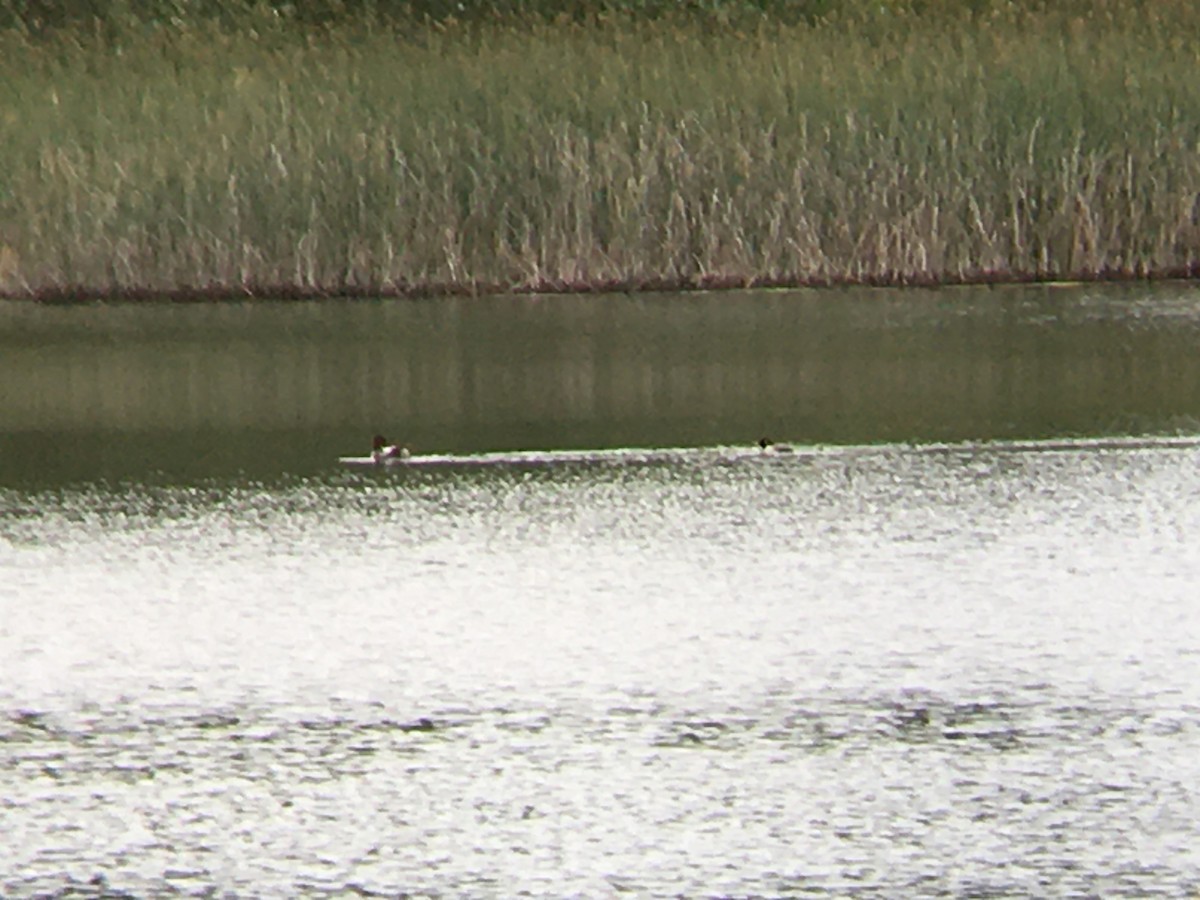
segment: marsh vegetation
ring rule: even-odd
[[[39,4],[4,7],[0,23],[0,289],[9,295],[350,293],[1109,277],[1194,274],[1200,257],[1200,12],[1189,3],[842,3],[539,5],[526,8],[380,4],[228,5],[212,2],[152,4],[136,15]]]

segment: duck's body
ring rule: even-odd
[[[412,456],[408,447],[388,443],[386,438],[376,433],[373,439],[371,458],[375,464],[385,464],[396,461],[407,460]]]
[[[780,444],[775,442],[769,438],[764,436],[758,442],[760,448],[763,454],[771,455],[783,453],[789,453],[793,452],[792,446],[788,444]]]

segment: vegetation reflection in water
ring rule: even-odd
[[[5,478],[43,480],[137,476],[154,470],[189,477],[243,472],[254,477],[322,471],[341,456],[369,453],[371,435],[381,430],[421,453],[469,453],[523,449],[752,445],[763,435],[800,444],[949,441],[1194,431],[1200,416],[1200,319],[1193,287],[1181,286],[745,293],[656,297],[601,296],[384,302],[51,308],[10,305],[0,311],[0,444]]]
[[[5,799],[0,892],[9,897],[163,893],[265,895],[782,895],[801,891],[869,895],[1185,895],[1200,888],[1193,825],[1200,817],[1200,620],[1193,597],[1200,574],[1200,442],[1193,436],[1129,437],[1132,432],[1197,431],[1197,313],[1190,289],[1008,291],[513,299],[398,304],[0,309],[0,472],[0,796]],[[337,455],[364,451],[379,428],[442,457],[393,475],[336,468]],[[797,443],[796,452],[764,455],[754,443],[764,433]]]

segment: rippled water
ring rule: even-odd
[[[229,479],[0,490],[0,890],[11,897],[55,894],[555,896],[1000,895],[1180,895],[1200,889],[1200,609],[1200,442],[1186,441],[820,448],[772,457],[731,449],[529,457],[254,483]]]

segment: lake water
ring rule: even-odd
[[[878,896],[1183,895],[1200,890],[1200,606],[1200,291],[1182,287],[468,300],[430,303],[164,307],[0,308],[0,896]],[[412,443],[419,463],[385,470],[339,469],[338,454],[361,454],[375,429]],[[761,433],[795,442],[793,453],[762,454],[753,443]]]

